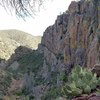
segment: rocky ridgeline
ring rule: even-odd
[[[76,2],[77,1],[72,1],[67,11],[61,15],[58,16],[56,21],[54,25],[48,27],[45,31],[42,39],[42,43],[39,46],[38,51],[44,53],[44,59],[45,57],[44,63],[45,63],[44,65],[48,67],[48,64],[51,65],[52,70],[57,70],[61,72],[61,70],[66,70],[66,69],[70,70],[73,65],[78,64],[85,67],[89,67],[90,68],[94,66],[95,64],[100,63],[100,1],[98,0],[83,0]]]

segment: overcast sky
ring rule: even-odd
[[[58,14],[59,15],[61,13],[62,13],[67,10],[68,6],[72,0],[52,0],[52,2],[49,1],[44,4],[44,8],[42,7],[40,11],[41,12],[38,12],[36,16],[34,17],[36,18],[26,18],[26,21],[25,21],[22,19],[20,19],[13,15],[13,16],[5,11],[1,6],[0,8],[0,30],[7,29],[18,29],[29,33],[33,35],[43,35],[43,33],[48,26],[54,24],[54,23],[56,19]]]

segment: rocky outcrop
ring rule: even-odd
[[[97,93],[92,93],[92,94],[84,96],[78,97],[71,100],[100,100],[100,95],[95,94]]]
[[[84,67],[87,67],[92,68],[95,64],[100,63],[100,41],[100,23],[99,25],[100,19],[100,10],[99,12],[100,5],[100,1],[96,0],[83,0],[79,1],[72,1],[67,11],[61,15],[58,16],[56,21],[54,25],[48,27],[44,33],[41,44],[39,46],[38,51],[44,53],[44,55],[46,63],[51,65],[51,68],[55,67],[54,68],[54,70],[58,70],[58,72],[61,72],[61,70],[65,70],[70,71],[70,69],[74,66],[72,65],[78,64]]]
[[[95,64],[93,68],[91,70],[92,72],[97,74],[98,77],[100,77],[100,64]]]
[[[93,69],[92,72],[95,73],[99,72],[100,73],[97,69],[96,71],[95,65],[100,64],[100,21],[100,1],[98,0],[81,0],[79,1],[72,1],[70,5],[69,6],[68,10],[61,15],[58,16],[57,19],[54,24],[46,29],[42,38],[41,44],[39,44],[38,51],[39,52],[44,54],[44,61],[43,68],[45,68],[46,69],[42,76],[43,77],[51,84],[54,85],[55,85],[55,83],[58,88],[62,83],[60,76],[63,74],[67,75],[76,64],[81,65],[79,66],[91,68]],[[56,78],[56,81],[54,81],[54,84],[49,82],[55,77],[51,74],[54,73]],[[99,100],[100,98],[100,97],[96,97],[92,97],[89,99],[87,100]],[[84,100],[86,99],[81,99]]]

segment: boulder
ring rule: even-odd
[[[97,76],[100,76],[100,64],[95,64],[93,68],[91,70],[92,72],[97,74]]]

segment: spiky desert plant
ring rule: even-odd
[[[82,94],[82,93],[89,94],[91,91],[92,90],[96,88],[96,86],[100,84],[100,78],[98,79],[95,73],[94,75],[89,69],[83,68],[80,66],[75,66],[72,71],[68,77],[68,82],[66,83],[65,84],[62,89],[62,93],[65,94],[63,95],[69,98],[76,96],[78,96]]]

